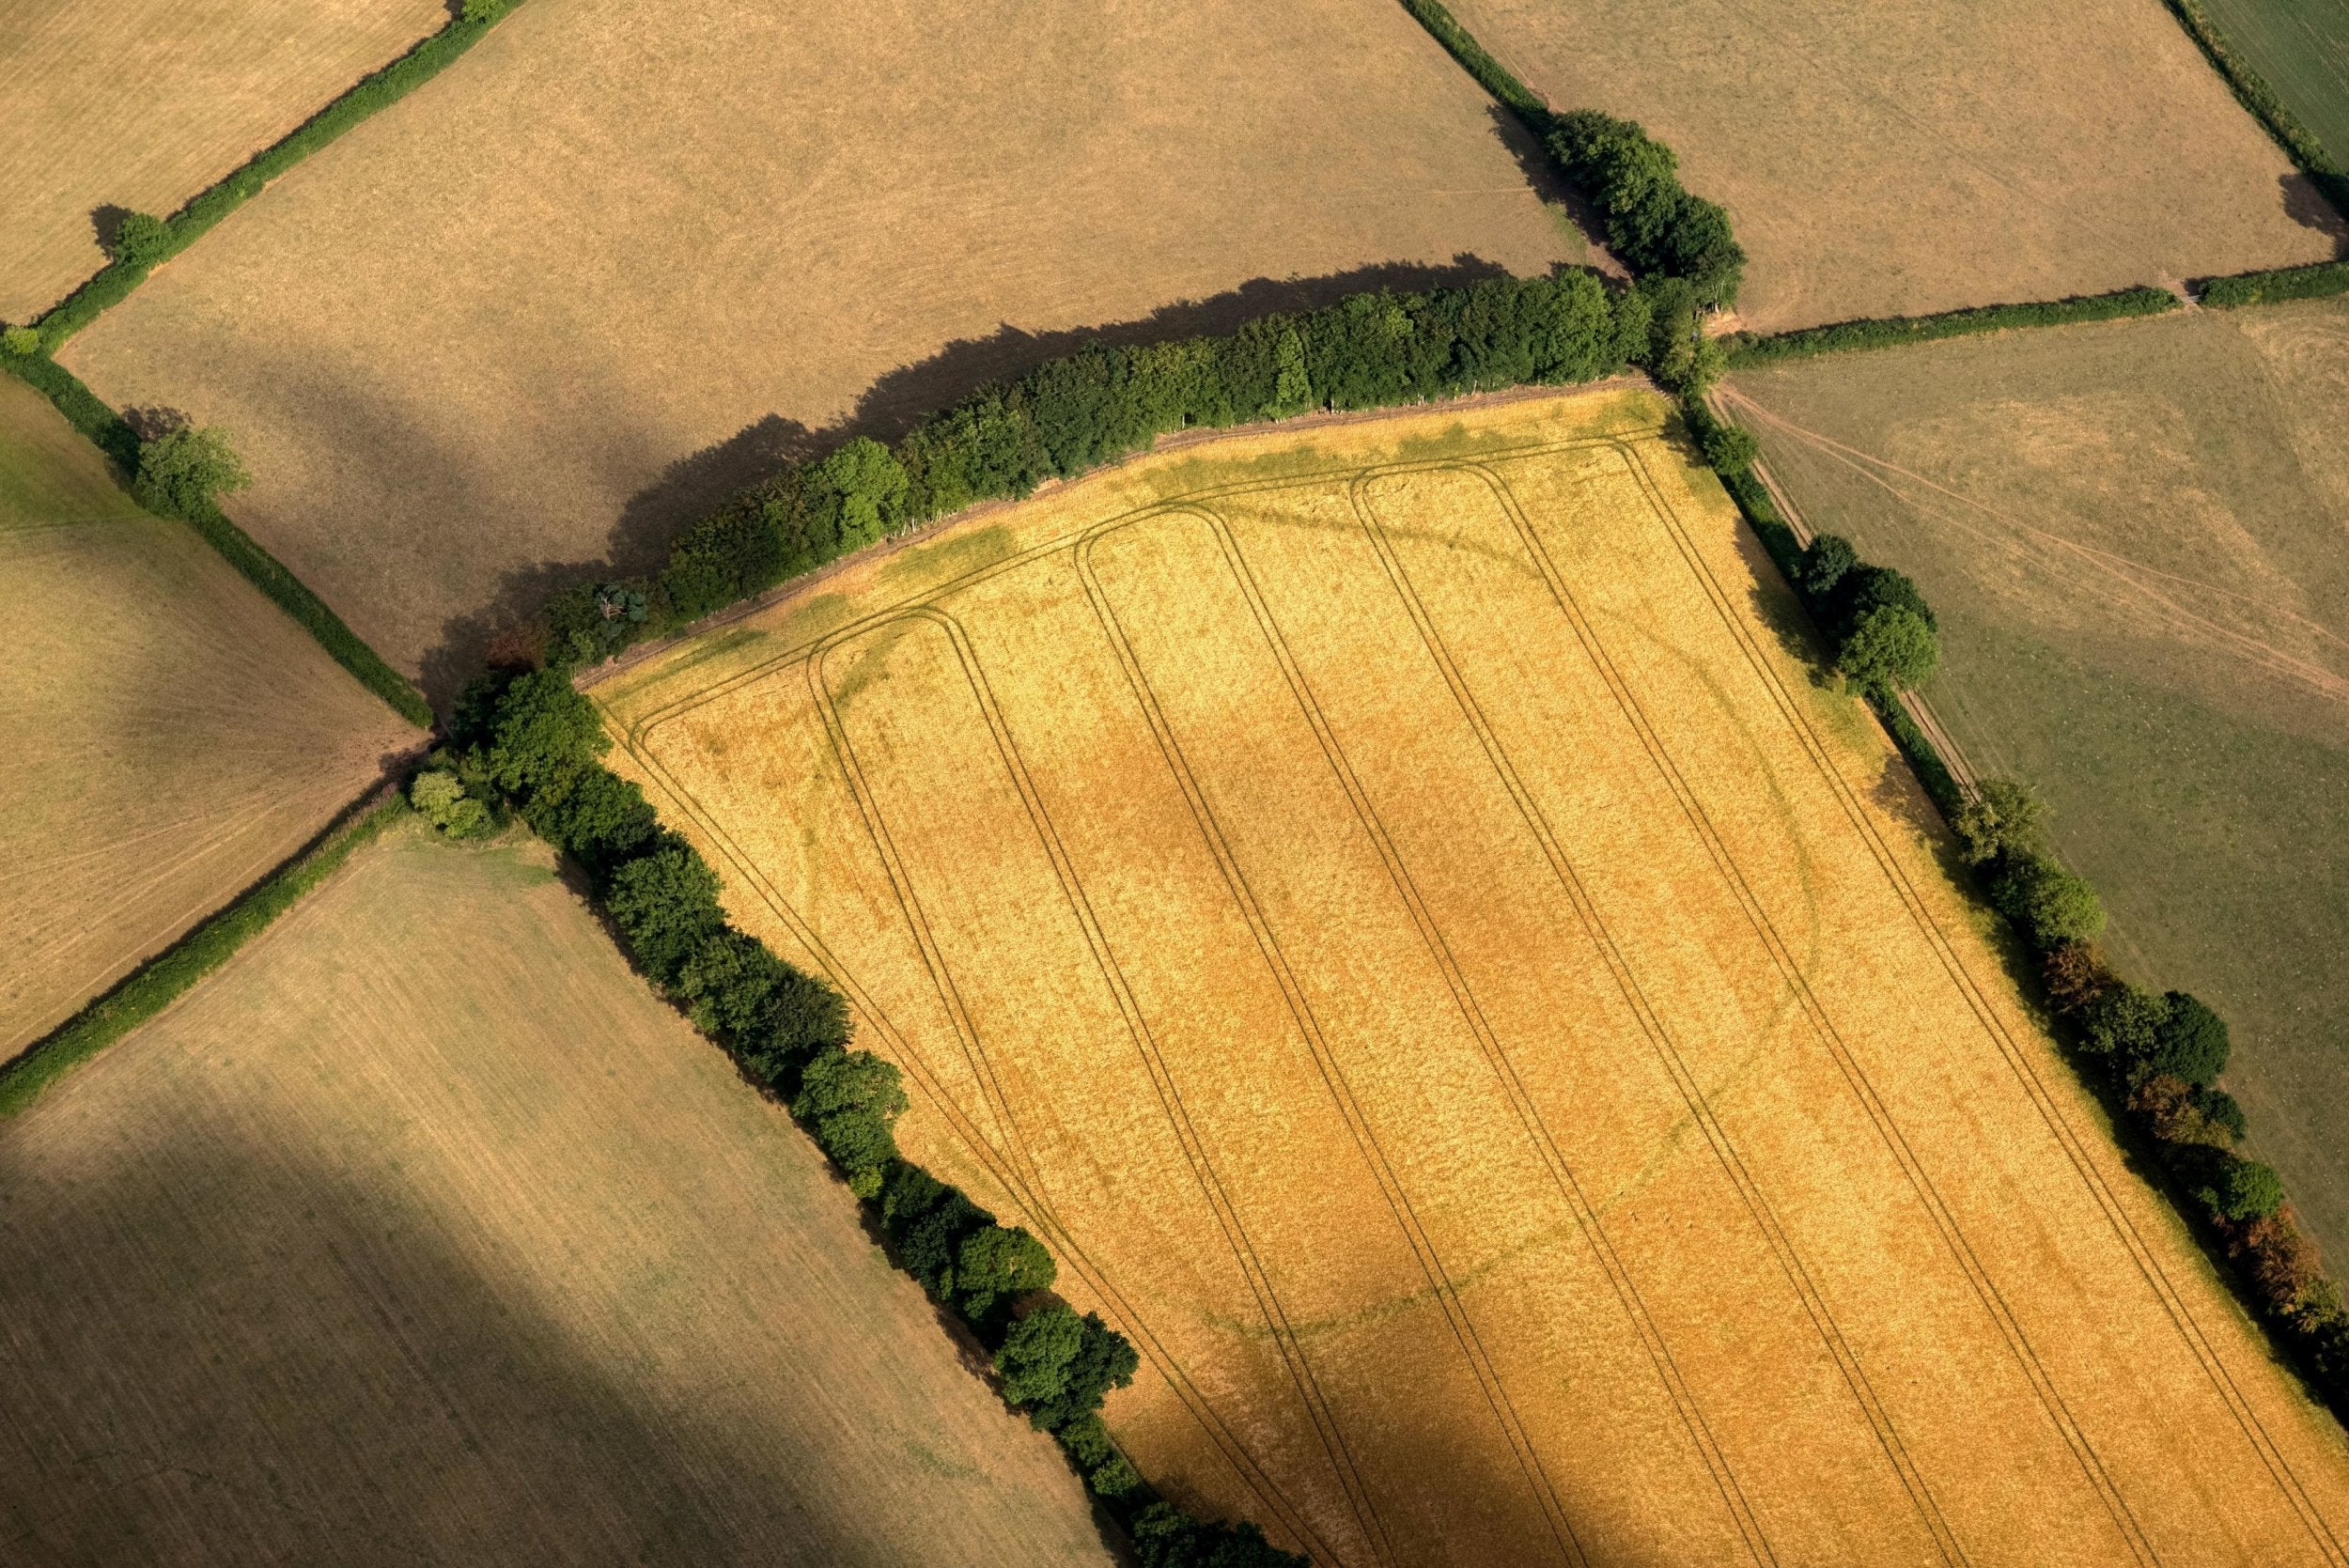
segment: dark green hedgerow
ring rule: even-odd
[[[42,350],[52,354],[64,341],[134,290],[159,263],[179,253],[301,161],[428,80],[471,48],[518,0],[470,0],[448,23],[395,61],[366,77],[284,138],[259,153],[160,223],[152,236],[134,230],[134,243],[125,245],[117,236],[117,255],[111,261],[36,322]]]
[[[872,1214],[896,1262],[990,1350],[1003,1400],[1056,1437],[1094,1495],[1127,1528],[1144,1568],[1304,1568],[1302,1560],[1270,1546],[1254,1525],[1206,1522],[1159,1498],[1113,1446],[1098,1416],[1107,1392],[1129,1384],[1140,1363],[1130,1344],[1097,1314],[1081,1314],[1050,1292],[1057,1269],[1050,1251],[1023,1228],[1003,1226],[966,1195],[899,1155],[892,1124],[908,1104],[895,1065],[855,1047],[842,998],[726,922],[717,875],[687,841],[661,825],[638,787],[601,766],[611,743],[593,703],[552,670],[486,675],[469,690],[450,725],[451,745],[422,778],[444,781],[431,794],[443,802],[456,786],[498,813],[515,813],[577,862],[643,970],[756,1082],[787,1106]]]
[[[2167,289],[2143,287],[2058,301],[1973,307],[1921,317],[1863,319],[1802,329],[1765,337],[1739,334],[1728,341],[1727,366],[1734,369],[1824,353],[1878,349],[2017,328],[2041,327],[2157,315],[2181,308],[2184,302]]]
[[[2219,308],[2233,308],[2260,303],[2332,296],[2349,292],[2349,262],[2340,261],[2294,268],[2274,270],[2205,280],[2197,298],[2202,305]]]
[[[434,717],[423,695],[367,645],[327,604],[206,497],[185,499],[174,509],[244,577],[313,636],[328,653],[367,689],[412,723],[428,728]],[[69,371],[43,354],[19,355],[0,352],[0,367],[43,393],[74,427],[102,450],[128,480],[138,474],[143,442],[135,430]]]
[[[0,1117],[16,1112],[62,1074],[152,1017],[257,936],[408,808],[396,791],[378,792],[323,833],[316,845],[242,895],[0,1068]]]

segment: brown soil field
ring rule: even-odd
[[[0,721],[11,737],[0,842],[0,1053],[4,1060],[291,854],[378,778],[384,756],[413,748],[423,737],[333,662],[309,635],[260,595],[187,526],[143,512],[114,479],[101,456],[34,390],[0,377],[0,590],[12,609],[9,645],[0,663]]]
[[[174,1008],[52,1089],[0,1133],[0,1543],[10,1564],[506,1564],[1109,1565],[1080,1484],[1047,1438],[1009,1414],[859,1226],[854,1202],[801,1133],[645,986],[534,842],[456,849],[410,823],[371,847]]]
[[[2093,1108],[2020,1004],[1919,790],[1856,704],[1808,682],[1792,602],[1715,483],[1659,435],[1662,402],[1637,390],[1439,410],[1306,432],[1272,430],[1164,453],[884,552],[596,684],[627,767],[724,871],[733,915],[844,987],[866,1043],[904,1064],[916,1098],[899,1131],[910,1151],[1050,1240],[1069,1291],[1135,1338],[1146,1371],[1107,1414],[1147,1474],[1265,1524],[1326,1564],[2340,1564],[2349,1468],[2341,1434],[2279,1369],[2160,1200],[2124,1171]]]
[[[0,320],[23,321],[46,309],[103,264],[93,214],[105,206],[166,214],[290,132],[353,84],[447,21],[443,0],[16,0],[0,16]]]
[[[1086,4],[723,4],[683,11],[637,0],[530,0],[452,70],[309,161],[71,343],[66,359],[110,401],[176,406],[236,430],[258,481],[234,513],[385,657],[443,697],[484,637],[474,617],[495,604],[535,608],[556,564],[646,563],[672,531],[829,427],[881,431],[1053,350],[1055,334],[1174,311],[1152,331],[1197,330],[1332,291],[1337,274],[1409,281],[1459,263],[1537,272],[1586,245],[1529,186],[1491,103],[1391,0],[1201,1],[1158,8]]]
[[[1661,8],[1630,0],[1460,0],[1451,8],[1486,46],[1557,108],[1594,108],[1638,120],[1676,150],[1688,187],[1729,207],[1750,262],[1737,306],[1747,327],[1764,333],[1825,322],[2069,295],[2329,258],[2343,237],[2337,218],[2242,108],[2159,0],[1988,0],[1958,7],[1880,4],[1873,0],[1704,0]]]
[[[2349,302],[2330,301],[2166,318],[1812,361],[1733,377],[1733,411],[1759,433],[1771,467],[1810,520],[1916,576],[1941,620],[1944,659],[1931,696],[1975,766],[2034,782],[2054,803],[2057,847],[2099,887],[2114,920],[2106,945],[2140,982],[2192,990],[2231,1019],[2236,1049],[2225,1081],[2249,1110],[2257,1152],[2283,1171],[2298,1208],[2339,1262],[2349,1252],[2349,1015],[2341,955],[2349,950],[2349,455],[2340,413],[2349,403]]]

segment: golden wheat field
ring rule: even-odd
[[[2341,1435],[2295,1391],[2155,1197],[2128,1175],[1943,871],[1924,800],[1854,703],[1809,684],[1788,643],[1791,605],[1716,486],[1659,435],[1660,401],[1622,392],[1546,397],[1226,439],[1159,455],[879,554],[595,683],[627,768],[725,872],[734,916],[845,989],[866,1044],[901,1063],[917,1093],[900,1131],[910,1151],[1050,1240],[1069,1291],[1135,1338],[1146,1370],[1108,1416],[1146,1473],[1335,1563],[2340,1563],[2349,1478]]]
[[[235,430],[257,483],[230,510],[388,660],[443,697],[473,669],[491,622],[607,557],[642,570],[675,531],[805,445],[809,432],[852,422],[881,433],[1074,345],[1067,333],[1156,318],[1149,335],[1228,330],[1241,318],[1385,279],[1408,282],[1466,263],[1529,273],[1588,254],[1583,239],[1528,183],[1500,112],[1392,0],[1102,7],[1088,0],[658,5],[648,0],[528,0],[450,70],[304,163],[71,342],[62,358],[110,401],[173,406]]]
[[[938,1327],[931,1307],[859,1231],[854,1203],[806,1140],[636,977],[535,840],[449,846],[413,821],[395,826],[201,986],[0,1126],[0,1558],[15,1568],[98,1565],[756,1564],[763,1568],[1107,1568],[1110,1560],[1076,1478],[1046,1437],[1005,1410]]]
[[[167,214],[447,21],[443,0],[14,0],[0,11],[0,319],[22,321],[48,307],[104,263],[93,214],[105,206]]]
[[[145,513],[117,483],[100,454],[29,386],[0,377],[0,587],[12,610],[9,648],[0,667],[0,720],[11,737],[0,797],[0,1059],[8,1056],[290,855],[381,776],[384,759],[414,750],[423,737],[334,664],[303,629],[241,578],[187,525]]]

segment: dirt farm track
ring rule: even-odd
[[[1145,1372],[1108,1416],[1144,1472],[1337,1564],[2348,1564],[2349,1462],[2155,1198],[2128,1173],[1943,870],[1928,807],[1857,705],[1807,675],[1792,604],[1714,483],[1661,437],[1653,397],[1607,394],[1233,439],[1141,461],[870,561],[593,686],[623,744],[615,755],[725,874],[732,915],[847,992],[864,1042],[908,1069],[908,1150],[1055,1248],[1066,1291],[1134,1337]]]

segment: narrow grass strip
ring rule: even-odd
[[[2349,293],[2349,261],[2337,261],[2293,268],[2260,272],[2205,280],[2198,296],[2199,303],[2215,308],[2232,308],[2265,303],[2325,297]]]
[[[250,582],[311,634],[339,665],[405,719],[421,727],[430,728],[435,717],[423,694],[378,654],[293,573],[215,506],[208,504],[202,515],[185,520]],[[17,355],[0,353],[0,366],[43,393],[72,425],[109,456],[126,476],[136,472],[140,443],[137,433],[70,372],[43,354]]]
[[[309,847],[0,1068],[0,1119],[16,1113],[66,1072],[156,1016],[199,980],[213,971],[341,865],[354,849],[377,837],[387,824],[410,810],[395,784],[377,789],[339,818]]]
[[[1927,316],[1860,319],[1798,330],[1761,338],[1741,334],[1730,340],[1726,364],[1733,369],[1826,353],[1872,349],[2007,330],[2154,316],[2184,307],[2181,298],[2168,290],[2149,286],[2056,301],[1972,307]]]
[[[2309,174],[2337,209],[2349,217],[2349,176],[2318,139],[2302,122],[2248,60],[2238,54],[2198,0],[2163,0],[2244,107],[2250,113],[2297,166]]]
[[[367,75],[291,132],[197,195],[163,221],[169,239],[162,252],[138,263],[110,262],[37,321],[43,351],[53,353],[70,336],[132,292],[158,264],[175,256],[301,161],[433,77],[478,41],[511,5],[478,22],[459,15],[390,64]]]
[[[1548,103],[1500,64],[1438,0],[1400,0],[1405,8],[1490,95],[1524,117],[1537,121],[1549,114]]]

